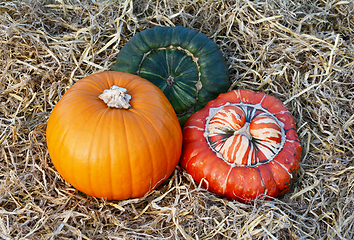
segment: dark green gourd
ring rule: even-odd
[[[175,110],[182,127],[191,114],[203,108],[209,101],[214,99],[221,93],[226,92],[229,86],[229,74],[228,69],[222,54],[217,45],[204,34],[181,26],[175,27],[162,27],[158,26],[151,29],[143,31],[133,36],[129,42],[122,48],[118,55],[113,70],[122,72],[126,72],[139,75],[153,83],[162,90]]]

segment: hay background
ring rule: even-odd
[[[352,1],[322,0],[215,1],[197,0],[156,0],[133,1],[129,0],[83,1],[75,0],[39,1],[0,1],[0,237],[4,239],[250,239],[354,239],[354,124],[354,5]],[[252,206],[222,199],[198,187],[184,171],[178,167],[172,176],[154,192],[140,199],[107,202],[81,194],[63,180],[53,167],[46,148],[45,135],[46,123],[53,107],[67,89],[75,82],[87,75],[111,68],[120,49],[136,33],[156,25],[172,26],[181,25],[204,33],[219,45],[228,63],[234,88],[245,88],[265,92],[283,100],[295,119],[304,151],[298,180],[291,192],[282,198],[271,201],[257,201]]]

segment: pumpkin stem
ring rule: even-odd
[[[241,128],[235,131],[234,134],[239,134],[243,135],[249,139],[250,140],[252,140],[252,136],[250,132],[250,124],[249,122],[245,122],[244,126]]]
[[[166,80],[168,86],[172,86],[175,81],[174,82],[174,77],[173,76],[169,76]]]
[[[132,106],[129,104],[131,97],[129,94],[126,94],[127,89],[119,87],[115,85],[114,85],[109,89],[107,89],[103,91],[104,92],[97,97],[102,100],[106,103],[108,107],[115,108],[124,109],[128,109]]]

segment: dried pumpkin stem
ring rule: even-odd
[[[128,109],[132,106],[129,103],[132,97],[128,94],[126,94],[127,89],[119,87],[115,85],[114,85],[109,89],[107,89],[103,91],[103,93],[98,96],[98,97],[106,103],[108,107],[115,108],[124,109]]]
[[[239,129],[234,132],[234,135],[238,134],[245,135],[243,136],[247,137],[248,140],[252,140],[252,136],[250,132],[250,123],[248,122],[247,121],[243,127]]]

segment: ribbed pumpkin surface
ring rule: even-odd
[[[79,190],[95,197],[107,199],[123,199],[139,197],[154,189],[168,177],[176,167],[181,153],[182,135],[179,123],[172,106],[162,92],[154,85],[148,81],[132,74],[115,72],[104,72],[91,75],[77,82],[67,91],[54,108],[49,119],[47,129],[47,141],[49,153],[55,167],[66,180]],[[98,97],[105,89],[109,89],[113,84],[127,89],[127,93],[131,96],[131,108],[127,109],[110,108]]]
[[[175,27],[163,27],[157,26],[151,29],[145,30],[133,36],[124,46],[119,53],[115,64],[112,70],[136,74],[150,81],[160,88],[168,98],[175,110],[181,124],[183,126],[188,117],[194,112],[204,107],[207,102],[215,98],[221,93],[226,92],[229,86],[229,74],[228,69],[222,54],[217,45],[204,34],[181,26]]]
[[[280,100],[263,93],[256,93],[250,90],[241,89],[222,94],[216,99],[210,102],[201,110],[193,114],[185,124],[183,132],[184,138],[181,164],[196,181],[201,183],[211,191],[230,199],[246,202],[259,198],[275,197],[286,193],[290,188],[292,183],[296,177],[300,162],[301,146],[296,130],[294,119]]]

